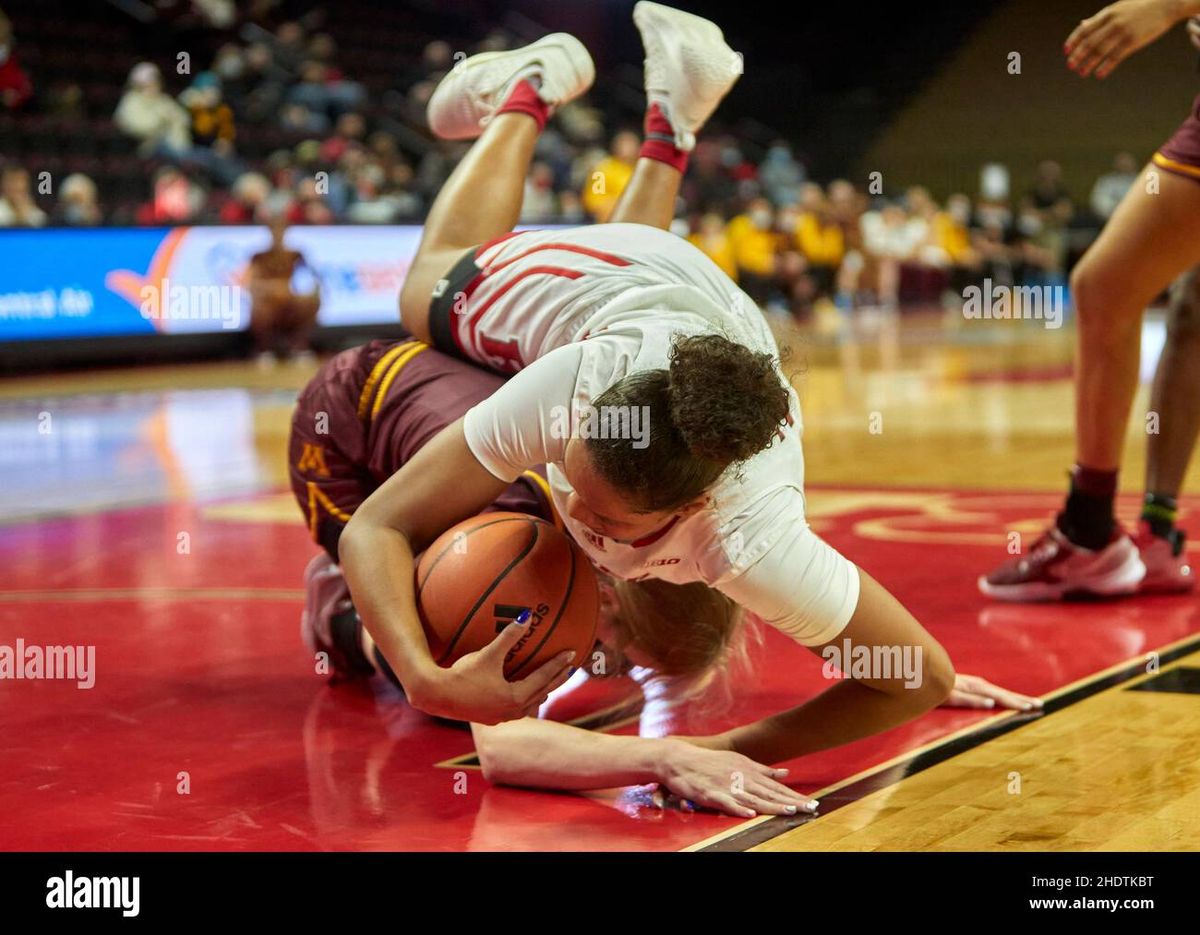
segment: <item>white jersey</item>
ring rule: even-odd
[[[699,250],[673,234],[642,225],[610,224],[576,229],[523,233],[481,249],[475,262],[484,270],[468,298],[456,338],[463,349],[496,367],[500,361],[486,348],[507,347],[499,357],[520,371],[490,397],[467,412],[464,421],[466,442],[481,464],[497,478],[510,482],[528,468],[545,462],[555,506],[568,530],[598,568],[624,579],[658,578],[677,583],[704,582],[805,645],[819,645],[837,636],[858,605],[858,569],[813,533],[805,519],[800,411],[796,394],[790,390],[790,417],[769,447],[725,474],[709,492],[709,505],[635,542],[622,542],[599,535],[565,513],[571,489],[561,468],[574,414],[585,411],[599,395],[631,372],[668,368],[671,343],[677,334],[717,333],[754,350],[779,356],[774,340],[757,306]]]

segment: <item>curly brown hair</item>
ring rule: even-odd
[[[598,473],[646,513],[677,508],[693,500],[713,484],[730,465],[746,460],[769,445],[789,412],[789,393],[778,374],[772,354],[758,353],[716,334],[677,337],[672,344],[669,368],[637,372],[626,376],[595,399],[594,408],[601,412],[645,411],[649,417],[648,442],[641,448],[619,432],[594,433],[586,439],[588,453]]]

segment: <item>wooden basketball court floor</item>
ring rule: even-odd
[[[796,784],[823,802],[817,818],[740,820],[664,807],[647,787],[568,795],[490,786],[479,772],[468,733],[424,717],[386,686],[327,686],[298,638],[302,568],[315,550],[285,489],[283,454],[291,402],[312,369],[287,366],[268,372],[225,363],[12,378],[0,382],[0,644],[95,646],[94,686],[51,680],[0,680],[0,850],[549,850],[1200,849],[1200,617],[1195,596],[1032,607],[991,604],[976,593],[975,577],[1004,557],[1007,532],[1035,535],[1057,505],[1071,458],[1070,333],[1030,325],[911,318],[894,334],[868,332],[843,345],[790,330],[782,337],[804,401],[810,513],[816,529],[895,592],[948,649],[958,668],[1047,700],[1038,715],[941,709],[899,729],[789,764]],[[794,705],[824,688],[818,659],[771,631],[752,654],[753,672],[735,677],[728,698],[674,712],[621,707],[628,685],[587,682],[557,699],[551,715],[605,730],[707,732]],[[1134,517],[1146,442],[1136,413],[1129,434],[1121,513]],[[1200,501],[1186,498],[1184,521],[1200,534]]]

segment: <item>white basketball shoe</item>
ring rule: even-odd
[[[742,73],[742,59],[726,43],[719,27],[707,19],[646,0],[642,0],[634,6],[633,19],[640,33],[645,51],[645,83],[648,100],[659,103],[675,131],[675,146],[687,152],[693,149],[697,133]]]
[[[519,80],[535,77],[539,80],[538,95],[552,109],[573,100],[586,92],[594,80],[595,70],[590,54],[578,39],[566,33],[553,33],[521,49],[481,53],[462,60],[442,79],[429,101],[427,115],[430,128],[439,138],[455,140],[473,139],[480,135]]]

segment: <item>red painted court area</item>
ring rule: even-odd
[[[585,796],[492,787],[470,763],[449,762],[472,754],[470,733],[414,712],[392,689],[326,685],[299,639],[300,573],[315,548],[279,493],[262,493],[231,503],[189,503],[120,509],[0,527],[0,644],[95,645],[95,685],[87,690],[65,681],[2,681],[0,689],[0,848],[10,850],[304,850],[319,849],[486,850],[670,850],[686,847],[738,826],[737,819],[657,808],[646,790],[620,790]],[[809,494],[816,529],[895,592],[947,647],[958,668],[1027,693],[1042,694],[1200,631],[1194,598],[1156,598],[1112,603],[1017,607],[990,604],[977,594],[973,577],[1003,557],[1006,529],[1033,533],[1056,506],[1057,496],[817,489]],[[734,685],[735,700],[727,712],[674,723],[675,732],[707,732],[796,704],[826,687],[819,660],[771,630],[754,653],[755,673]],[[904,728],[791,764],[795,783],[809,793],[993,715],[943,708]],[[555,717],[575,718],[611,704],[629,685],[589,683],[555,703]],[[188,532],[190,553],[179,554],[179,532]]]

